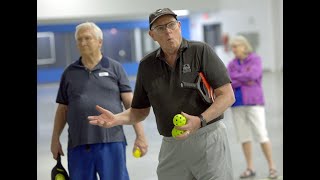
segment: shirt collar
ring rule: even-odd
[[[103,56],[102,56],[102,58],[99,63],[98,63],[94,69],[107,68],[109,67],[109,59],[107,57]],[[74,64],[74,65],[84,67],[84,66],[81,60],[82,58],[81,56]]]
[[[183,38],[182,37],[182,41],[179,48],[179,52],[182,52],[189,47],[189,44],[187,40]],[[159,48],[156,53],[156,58],[162,60],[164,59],[164,55],[162,50],[163,49]],[[177,55],[180,56],[180,54]]]

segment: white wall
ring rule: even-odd
[[[273,8],[270,0],[261,0],[257,1],[251,1],[250,6],[241,6],[237,8],[232,7],[228,7],[215,12],[210,12],[198,13],[191,16],[191,26],[192,30],[191,39],[199,40],[204,41],[203,28],[203,24],[208,24],[221,23],[222,27],[222,32],[228,33],[231,37],[238,33],[243,32],[257,32],[259,35],[259,45],[257,49],[257,52],[262,58],[264,70],[271,71],[277,70],[276,63],[279,57],[276,57],[274,35],[275,29],[274,31],[275,26],[273,21],[272,8]],[[223,47],[217,47],[216,50],[219,56],[221,57],[225,64],[227,64],[232,56],[231,52],[227,53],[224,52]],[[277,40],[278,39],[283,37],[278,36]]]
[[[214,9],[219,8],[219,4],[221,0],[203,0],[200,2],[192,0],[160,0],[162,1],[154,0],[37,0],[37,18],[38,22],[51,22],[67,20],[70,21],[77,19],[84,20],[88,18],[95,19],[102,19],[106,20],[121,19],[139,17],[147,18],[147,17],[150,12],[160,8],[167,7],[178,10],[181,9],[197,10],[206,8],[210,10]]]
[[[198,40],[203,40],[202,25],[218,22],[222,23],[222,28],[223,32],[227,32],[231,36],[239,32],[259,32],[259,45],[257,52],[263,59],[264,69],[272,71],[278,70],[282,70],[283,62],[283,0],[202,0],[202,1],[188,0],[115,0],[37,0],[37,18],[38,24],[63,23],[74,22],[88,20],[125,20],[138,18],[147,19],[150,12],[163,7],[168,7],[174,10],[184,9],[188,9],[191,13],[190,17],[191,21],[191,39]],[[216,50],[226,64],[230,58],[230,54],[225,54],[222,47],[218,47]],[[208,14],[207,19],[203,17],[204,12]]]
[[[283,1],[281,0],[280,1],[274,0],[276,1],[272,1],[273,13],[273,18],[275,23],[273,24],[274,26],[274,40],[275,38],[274,44],[276,59],[276,70],[282,71],[283,69]]]

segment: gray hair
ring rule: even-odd
[[[253,52],[253,49],[249,41],[245,37],[241,35],[238,35],[234,37],[230,40],[230,46],[237,44],[240,44],[244,46],[245,48],[245,53],[249,53]]]
[[[86,23],[82,23],[76,26],[75,37],[76,41],[77,40],[77,36],[80,29],[92,29],[94,31],[95,35],[96,38],[99,39],[103,40],[103,33],[102,31],[95,23],[91,22],[84,22]]]

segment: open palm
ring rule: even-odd
[[[101,114],[97,116],[88,116],[89,122],[89,123],[93,125],[97,125],[103,127],[109,128],[114,126],[119,125],[117,121],[115,119],[115,115],[111,112],[105,109],[98,105],[97,104],[96,108]]]

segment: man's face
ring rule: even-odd
[[[150,31],[149,30],[149,35],[156,41],[159,43],[162,49],[175,49],[179,48],[181,41],[182,37],[181,36],[181,26],[180,22],[175,19],[172,15],[164,15],[156,20],[153,24]]]
[[[78,32],[77,37],[76,43],[77,41],[77,46],[79,50],[81,55],[91,55],[89,54],[100,52],[100,49],[102,45],[102,40],[97,38],[95,35],[93,30],[88,28],[84,29],[80,29]]]

